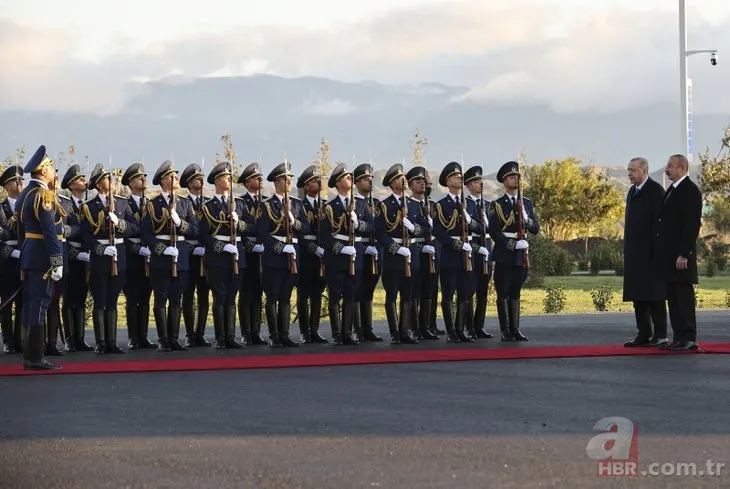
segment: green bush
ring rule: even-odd
[[[711,259],[706,260],[705,274],[707,277],[711,277],[715,276],[716,272],[716,268],[717,266],[715,260]]]
[[[728,260],[727,254],[730,249],[730,245],[729,245],[718,240],[713,240],[710,247],[709,257],[710,261],[714,262],[717,269],[721,271],[725,270]]]
[[[606,240],[588,251],[587,258],[590,264],[590,271],[592,275],[598,275],[600,270],[616,270],[618,275],[623,275],[623,254],[622,243],[618,240]]]
[[[529,236],[530,249],[529,247],[530,265],[533,270],[537,270],[540,275],[545,276],[565,276],[571,274],[573,267],[573,258],[570,253],[556,244],[548,237],[544,235]]]
[[[588,271],[589,269],[589,261],[587,257],[584,257],[581,255],[578,256],[577,266],[579,271]]]
[[[566,296],[565,291],[566,285],[561,282],[547,285],[545,289],[546,291],[546,295],[543,302],[544,304],[544,312],[547,314],[560,313],[564,309],[566,302]]]
[[[591,290],[591,295],[594,306],[597,311],[601,312],[609,310],[613,300],[613,290],[609,284],[603,284],[598,287]]]
[[[730,290],[726,289],[725,292],[725,306],[728,308],[730,308]]]

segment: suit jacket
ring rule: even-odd
[[[655,247],[656,251],[655,262],[658,272],[670,283],[698,284],[696,248],[696,243],[701,225],[702,207],[702,198],[700,190],[694,182],[687,176],[675,187],[671,186],[667,189],[657,224],[657,231],[655,235]],[[688,266],[686,270],[680,271],[676,270],[676,260],[680,255],[688,259]]]

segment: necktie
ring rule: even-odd
[[[227,202],[226,197],[224,194],[222,197],[222,203],[224,207],[227,207]]]
[[[664,197],[664,201],[666,201],[674,189],[675,188],[673,184],[671,185],[670,185],[666,192]]]
[[[349,197],[346,197],[345,200],[345,208],[348,209],[349,209]]]
[[[512,205],[514,207],[516,207],[516,199],[513,195],[513,197],[511,197]]]

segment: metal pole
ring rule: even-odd
[[[688,159],[691,159],[691,155],[687,154],[689,150],[688,139],[688,116],[687,93],[687,42],[686,23],[685,0],[679,0],[679,38],[680,98],[681,128],[680,136],[682,138],[679,152],[687,155]]]

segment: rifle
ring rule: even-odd
[[[261,183],[259,182],[256,195],[254,211],[254,220],[257,221],[259,214],[261,203]],[[263,265],[262,254],[258,254],[259,270],[259,280],[263,273]]]
[[[289,214],[291,206],[288,191],[288,182],[285,182],[284,195],[284,209],[282,214],[282,218],[284,221],[286,237],[286,244],[292,244],[292,237],[291,226],[289,220]],[[295,254],[289,254],[289,270],[292,275],[298,274]],[[290,177],[286,176],[287,180]]]
[[[204,261],[204,257],[201,256],[200,259],[199,276],[202,277],[206,276],[206,270]],[[203,199],[202,188],[201,190],[200,200],[200,204],[199,208],[195,209],[196,213],[198,213],[198,214],[202,212],[203,203]],[[196,217],[198,217],[197,214]]]
[[[348,215],[349,224],[348,235],[348,244],[353,247],[355,246],[354,227],[354,222],[350,214],[354,211],[354,182],[352,178],[355,175],[351,175],[351,183],[350,195],[349,208],[347,209]],[[355,263],[356,255],[351,255],[349,262],[349,267],[348,272],[350,276],[355,276]]]
[[[110,216],[115,213],[115,203],[114,194],[112,191],[112,174],[110,170],[109,179],[109,188],[107,196],[107,208],[108,230],[108,236],[109,246],[116,246],[115,242],[116,240],[115,231],[115,227],[111,220]],[[111,277],[118,276],[117,255],[112,256],[111,271]]]
[[[236,224],[233,218],[233,212],[235,212],[235,205],[233,193],[233,179],[232,166],[229,162],[228,169],[231,174],[231,186],[228,204],[229,223],[230,231],[230,244],[237,247],[236,240]],[[233,274],[234,276],[239,274],[238,259],[237,253],[232,255]]]
[[[140,208],[141,206],[140,213],[141,217],[144,217],[144,215],[146,204],[145,190],[143,187],[142,192],[142,196],[140,202]],[[149,278],[150,274],[150,256],[146,256],[144,262],[144,276]]]
[[[407,185],[406,182],[406,177],[407,176],[403,175],[402,202],[402,221],[407,219],[408,215],[405,189]],[[410,247],[409,241],[408,230],[402,222],[402,245],[406,248]],[[411,277],[411,269],[410,265],[411,261],[411,257],[405,257],[405,262],[404,277]]]
[[[422,212],[427,221],[431,213],[430,200],[428,195],[424,192],[424,196],[425,210],[423,205],[421,208]],[[431,253],[427,254],[428,266],[429,274],[434,274],[436,273],[434,256]],[[425,240],[428,245],[431,245],[432,241],[431,233],[428,233]]]
[[[517,240],[524,240],[526,237],[524,220],[522,215],[524,203],[522,193],[522,182],[521,173],[518,176],[518,193],[516,201],[517,225],[518,225],[517,236]],[[527,274],[530,266],[528,249],[523,249],[522,264]]]
[[[176,208],[176,199],[174,182],[177,175],[173,172],[171,175],[171,181],[170,196],[169,209],[170,215]],[[169,224],[170,246],[177,248],[177,228],[173,220],[170,218]],[[171,262],[171,275],[174,279],[178,276],[177,265],[177,256],[173,256]]]
[[[378,259],[375,255],[371,255],[371,275],[378,275]],[[372,216],[374,216],[374,209],[372,193],[372,183],[371,188],[369,194],[368,201],[369,199],[369,209]],[[373,233],[371,231],[369,239],[369,245],[371,246],[375,245]]]
[[[484,218],[485,214],[484,206],[483,193],[483,180],[480,190],[480,197],[478,209],[480,220],[483,220],[482,224],[482,228],[480,234],[480,239],[481,245],[486,247],[487,241],[486,234],[487,222]],[[488,275],[488,257],[484,256],[483,270],[482,275]]]
[[[318,245],[320,241],[320,232],[322,217],[322,208],[323,206],[321,201],[321,197],[319,194],[317,198],[319,199],[318,203],[317,212],[317,234],[316,232],[317,240]],[[320,259],[320,277],[325,277],[325,264],[322,256]]]
[[[462,181],[461,204],[461,239],[463,243],[468,243],[468,232],[466,219],[464,214],[466,213],[466,196],[465,189],[466,191],[463,175],[462,173]],[[463,253],[464,259],[464,265],[465,271],[469,272],[472,271],[472,257],[471,252],[466,251]]]

